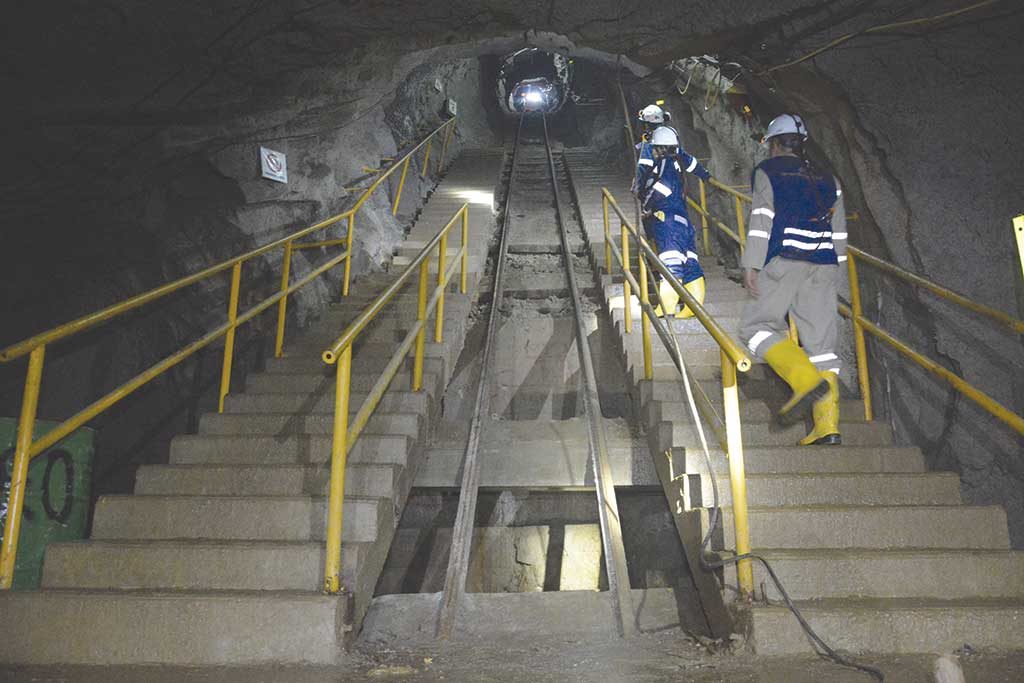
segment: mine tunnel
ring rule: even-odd
[[[0,521],[0,677],[4,680],[358,680],[385,677],[461,680],[924,680],[940,669],[976,682],[1024,679],[1024,268],[1024,182],[1020,171],[1024,8],[1012,0],[585,3],[133,2],[12,7],[4,46],[3,323],[0,327]],[[797,271],[809,273],[762,332],[758,321]]]

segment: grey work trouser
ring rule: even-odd
[[[799,260],[775,257],[758,273],[757,282],[759,297],[749,300],[744,310],[740,331],[741,341],[755,354],[760,355],[788,336],[787,314],[791,315],[797,327],[800,343],[813,364],[821,371],[839,372],[840,362],[836,352],[838,329],[837,290],[838,266],[816,264]]]

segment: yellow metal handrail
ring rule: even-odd
[[[863,316],[857,262],[862,261],[913,286],[924,289],[945,300],[985,317],[1018,333],[1024,333],[1024,322],[995,308],[975,301],[963,295],[853,246],[847,246],[847,265],[851,295],[850,307],[839,305],[840,313],[851,320],[854,330],[855,351],[858,365],[858,379],[866,420],[873,421],[873,411],[865,334],[868,333],[884,342],[916,364],[949,383],[952,387],[1019,433],[1024,434],[1024,418],[1010,410],[963,378],[912,349],[906,344]],[[705,246],[708,242],[707,229],[709,219],[743,249],[744,243],[741,204],[753,202],[751,196],[712,179],[710,185],[733,196],[736,202],[739,231],[735,232],[707,211],[704,182],[700,185],[701,199],[700,205],[687,196],[688,203],[700,213],[704,222]],[[1024,242],[1024,216],[1014,224],[1020,239]]]
[[[393,283],[362,311],[322,355],[324,363],[336,365],[336,384],[328,509],[324,583],[325,593],[334,594],[342,590],[340,579],[345,471],[348,452],[367,423],[410,350],[415,345],[413,368],[412,391],[422,390],[427,318],[435,311],[434,339],[437,344],[443,342],[444,302],[445,290],[456,269],[461,268],[459,291],[463,294],[467,292],[469,227],[468,204],[463,204],[448,222],[418,254]],[[359,335],[397,294],[418,268],[419,274],[417,314],[415,322],[375,383],[350,424],[349,417],[351,390],[352,348]],[[450,266],[446,266],[448,236],[455,223],[461,223],[461,245]],[[436,247],[438,251],[436,285],[428,292],[430,257]]]
[[[605,270],[610,276],[613,272],[613,256],[623,273],[624,331],[629,335],[632,331],[632,288],[636,288],[640,304],[644,379],[653,380],[653,351],[650,338],[651,310],[648,289],[648,269],[656,269],[674,289],[719,346],[722,377],[724,416],[724,435],[722,427],[723,420],[715,414],[707,395],[700,389],[697,394],[702,398],[701,410],[714,416],[715,431],[728,457],[737,555],[745,555],[750,552],[749,525],[741,424],[736,371],[745,372],[751,367],[751,361],[746,352],[720,325],[669,271],[627,217],[607,188],[602,188],[602,211],[605,240]],[[752,594],[754,589],[752,567],[749,559],[738,562],[737,575],[741,593]],[[682,369],[682,358],[676,358],[675,347],[665,336],[674,334],[671,329],[663,331],[659,322],[657,329],[664,345]],[[616,244],[611,231],[609,208],[619,218],[621,247]],[[633,276],[630,242],[636,243],[639,281]]]
[[[29,461],[138,389],[222,337],[225,341],[217,411],[222,412],[230,389],[236,329],[277,303],[278,313],[275,356],[282,356],[288,296],[344,261],[343,295],[348,295],[355,214],[389,174],[402,164],[403,172],[392,208],[394,214],[397,210],[407,168],[416,151],[427,145],[423,166],[425,175],[432,139],[443,131],[445,135],[438,166],[440,172],[456,120],[451,118],[433,131],[366,189],[353,206],[346,211],[238,256],[38,334],[0,350],[0,364],[28,355],[29,359],[16,440],[4,534],[0,548],[0,590],[8,590],[12,584],[21,524]],[[226,322],[202,337],[163,359],[84,408],[35,441],[33,435],[46,349],[49,345],[87,330],[229,270],[232,274]],[[243,264],[277,249],[284,249],[280,290],[243,312],[238,311]],[[346,249],[295,282],[290,281],[291,258],[295,250],[343,245]],[[348,225],[346,238],[303,243],[297,241],[346,220]]]

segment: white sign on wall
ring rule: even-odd
[[[261,163],[262,177],[282,183],[287,183],[287,167],[285,154],[260,146],[260,159]]]
[[[446,104],[448,113],[452,116],[457,116],[457,104],[455,100],[450,98],[446,100]]]

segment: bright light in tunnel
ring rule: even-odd
[[[525,94],[525,99],[528,103],[535,104],[540,104],[544,99],[541,93],[536,91],[530,91]]]
[[[475,190],[463,190],[453,193],[459,198],[471,204],[484,205],[489,207],[493,206],[493,193]]]

